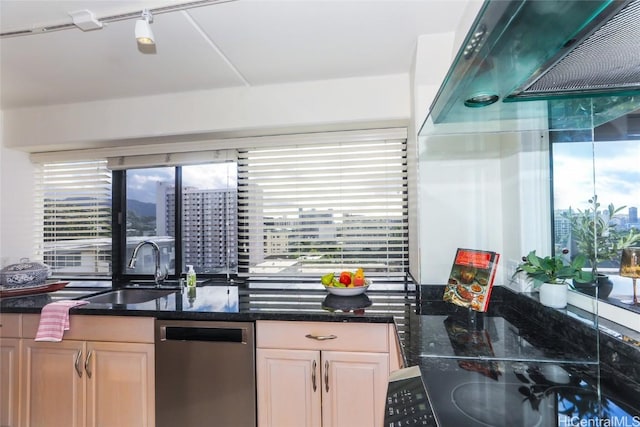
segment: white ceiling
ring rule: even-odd
[[[455,31],[468,1],[457,0],[236,0],[179,11],[154,15],[152,27],[156,40],[156,52],[144,53],[138,49],[134,36],[135,19],[106,23],[102,29],[84,32],[78,28],[0,39],[0,109],[23,107],[239,86],[253,86],[303,81],[409,73],[418,35]],[[176,3],[168,0],[131,1],[109,0],[100,1],[0,0],[0,33],[73,22],[69,12],[89,9],[98,18]]]

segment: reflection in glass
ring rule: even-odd
[[[637,212],[640,195],[636,182],[640,181],[640,143],[639,110],[626,114],[617,113],[618,118],[600,125],[602,117],[594,121],[596,126],[589,132],[581,130],[556,130],[549,133],[552,143],[554,210],[554,240],[556,252],[564,248],[570,248],[572,258],[581,253],[588,257],[590,265],[598,275],[598,284],[584,284],[579,286],[581,292],[601,298],[616,304],[625,299],[630,299],[631,292],[626,281],[619,275],[621,250],[627,247],[640,245],[640,223]],[[616,116],[613,110],[608,110],[608,120]]]
[[[623,249],[622,253],[620,269],[620,275],[624,277],[628,277],[632,278],[633,284],[633,298],[630,302],[635,305],[638,305],[637,291],[636,286],[636,279],[640,277],[640,247],[635,247],[633,248],[629,248]]]
[[[126,248],[125,259],[129,260],[136,245],[146,240],[150,240],[157,244],[160,249],[160,262],[163,269],[170,274],[175,274],[175,229],[172,225],[175,217],[170,198],[170,194],[175,193],[175,169],[171,167],[159,167],[157,168],[133,169],[126,171]],[[122,272],[126,274],[146,274],[153,275],[155,270],[155,256],[150,245],[146,245],[139,250],[135,267]]]

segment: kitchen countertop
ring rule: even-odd
[[[563,310],[550,309],[540,305],[534,297],[518,294],[501,287],[495,288],[488,313],[477,313],[443,302],[441,287],[419,287],[415,316],[411,316],[403,341],[407,363],[420,367],[421,377],[433,412],[422,425],[447,427],[468,426],[504,426],[515,427],[593,425],[640,425],[640,376],[638,370],[638,347],[621,341],[615,342],[589,325],[591,315],[573,307]],[[609,352],[616,356],[607,358]]]
[[[382,291],[368,290],[366,294],[349,297],[339,297],[329,294],[323,289],[296,288],[252,287],[220,284],[197,287],[193,290],[176,288],[174,293],[150,301],[134,304],[113,304],[91,303],[71,309],[71,314],[98,315],[151,316],[162,319],[240,321],[273,320],[320,321],[383,323],[393,323],[395,319],[404,317],[415,301],[415,291]],[[69,286],[63,290],[50,293],[19,297],[5,298],[0,301],[0,311],[7,313],[39,313],[46,304],[62,299],[85,299],[95,294],[108,292],[112,288],[94,287],[90,286]]]
[[[532,300],[500,287],[495,288],[488,314],[472,312],[442,301],[440,288],[436,286],[409,286],[404,290],[370,290],[362,296],[343,298],[328,295],[323,289],[235,286],[218,285],[197,287],[194,293],[186,290],[140,304],[116,305],[91,303],[72,309],[72,314],[152,316],[162,319],[223,320],[227,321],[290,320],[381,323],[395,323],[403,347],[406,365],[419,367],[430,403],[420,425],[443,426],[540,426],[553,425],[561,419],[569,425],[574,416],[593,418],[597,407],[596,386],[600,377],[604,408],[600,416],[630,421],[628,425],[640,425],[640,375],[637,359],[628,362],[624,348],[616,348],[610,364],[598,363],[597,341],[583,322],[567,321],[568,312],[559,311],[531,313]],[[108,291],[109,289],[72,286],[54,293],[2,299],[0,309],[4,313],[38,313],[45,304],[60,299],[85,298],[91,293]],[[562,319],[562,329],[553,324],[556,315]],[[583,406],[575,406],[576,398]]]

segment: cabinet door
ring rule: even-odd
[[[256,352],[256,366],[258,397],[258,427],[321,427],[321,401],[320,352],[309,350],[296,350],[262,349],[258,348]]]
[[[5,427],[18,427],[18,415],[19,387],[18,389],[19,374],[20,339],[14,338],[2,338],[0,341],[0,426]]]
[[[84,342],[69,340],[61,342],[37,342],[30,340],[23,340],[22,375],[22,411],[21,424],[26,427],[81,427],[85,425],[83,416],[84,412],[84,374],[82,370],[82,364],[84,353]]]
[[[330,351],[322,351],[322,357],[322,409],[323,427],[381,426],[383,422],[389,365],[389,355],[381,353],[338,352]]]
[[[124,426],[151,427],[155,425],[154,383],[154,344],[93,342],[87,342],[87,354],[84,367],[86,375],[86,405],[87,427],[97,426],[104,427],[119,427]]]

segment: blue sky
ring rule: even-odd
[[[218,163],[206,165],[192,165],[183,167],[183,186],[187,186],[196,187],[202,189],[219,189],[232,187],[236,186],[236,176],[235,163]],[[155,198],[156,186],[158,182],[163,182],[174,183],[174,167],[159,168],[136,169],[134,174],[131,170],[127,174],[127,198],[155,204]]]
[[[603,207],[612,202],[615,206],[640,207],[640,141],[607,141],[605,142],[596,142],[592,148],[591,142],[554,144],[554,183],[555,209],[562,209],[570,207],[583,209],[587,207],[589,198],[595,193]],[[592,152],[595,153],[595,163],[592,158]],[[593,169],[595,165],[595,188]],[[625,208],[624,214],[629,213]]]

